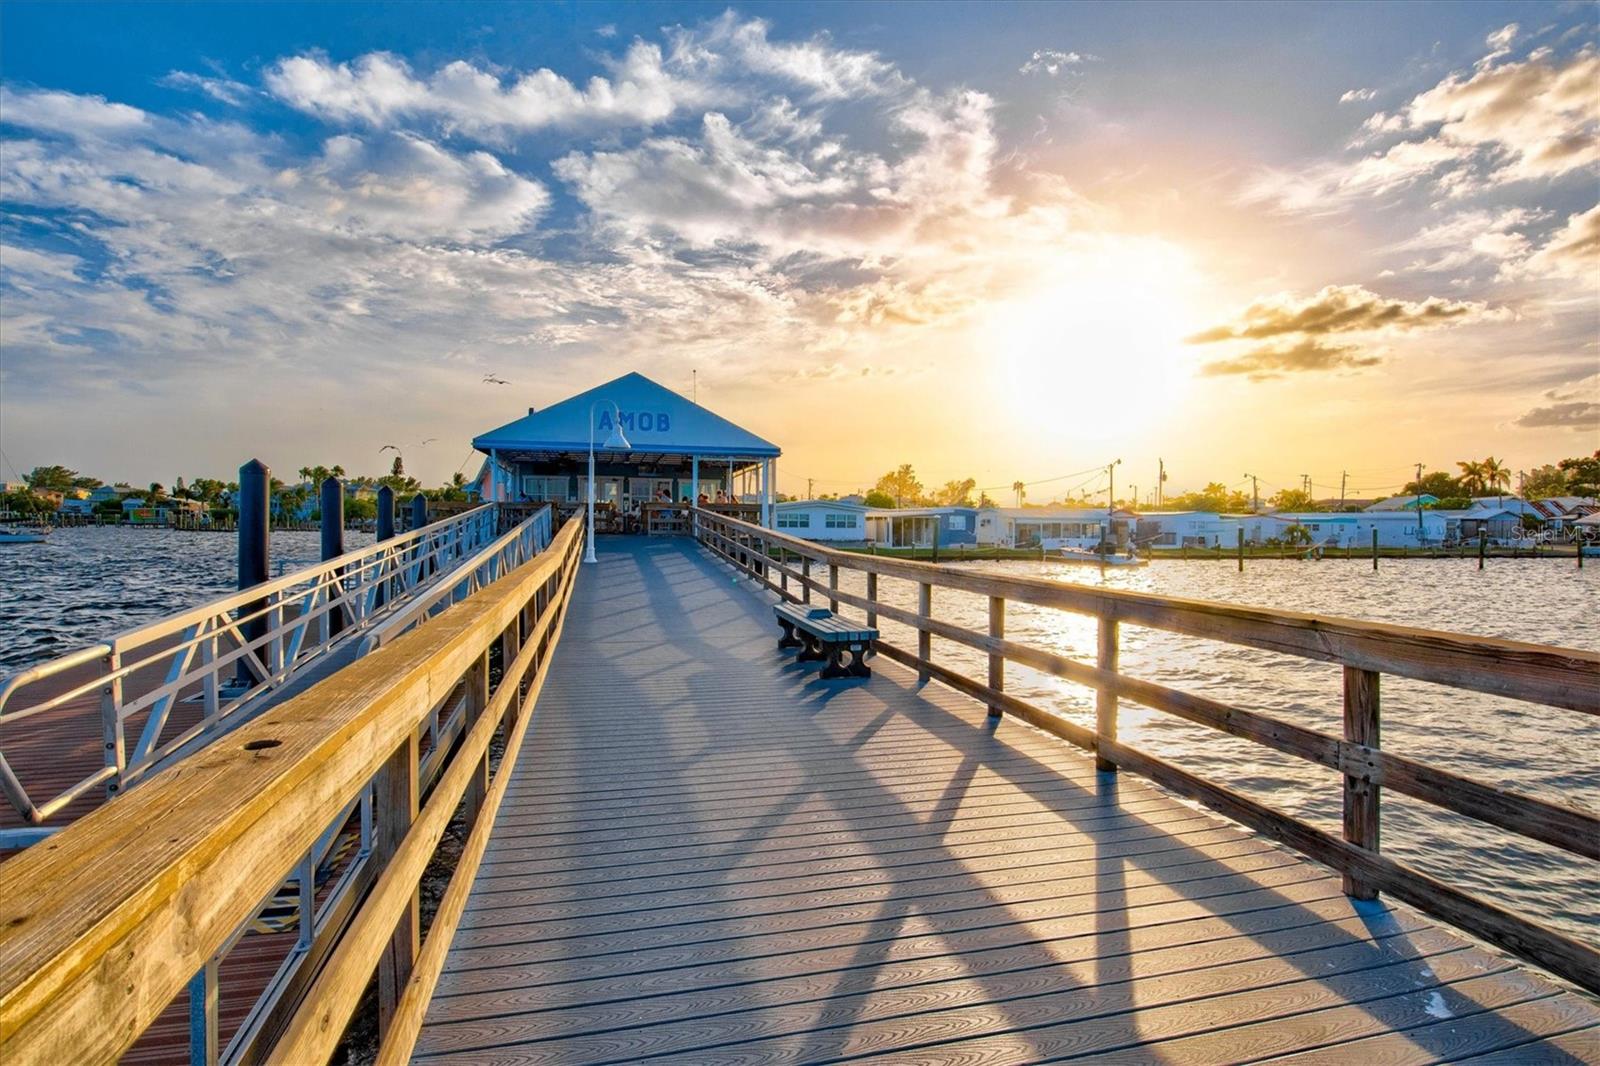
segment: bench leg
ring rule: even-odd
[[[851,672],[840,663],[844,653],[844,648],[838,644],[831,644],[827,653],[827,664],[819,675],[823,679],[837,679],[851,676]]]
[[[794,628],[790,623],[780,620],[779,624],[782,629],[783,633],[778,642],[778,649],[784,650],[803,647],[803,642],[796,637]]]
[[[825,661],[828,657],[819,640],[810,634],[801,634],[805,644],[796,657],[796,661]]]
[[[866,665],[864,658],[869,649],[867,646],[856,646],[851,649],[852,658],[847,668],[849,675],[854,677],[863,678],[871,676],[871,669]]]

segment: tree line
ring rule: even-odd
[[[403,460],[396,455],[387,474],[380,476],[361,475],[349,476],[343,465],[307,465],[296,470],[301,482],[290,486],[277,477],[271,478],[269,492],[284,513],[298,513],[317,499],[321,484],[329,477],[343,479],[346,489],[345,518],[359,522],[376,518],[376,501],[361,494],[362,489],[392,488],[398,500],[404,501],[419,494],[431,500],[466,501],[467,478],[457,471],[448,483],[436,488],[424,488],[418,479],[405,473]],[[56,505],[40,493],[52,492],[65,494],[98,489],[106,483],[60,464],[37,466],[22,477],[28,489],[3,495],[3,509],[24,514],[43,514],[55,510]],[[186,480],[181,476],[175,478],[170,489],[158,481],[142,487],[129,486],[133,495],[143,496],[148,506],[159,506],[162,501],[181,499],[201,502],[207,510],[222,514],[233,513],[232,499],[239,482],[201,477]],[[96,513],[122,514],[121,497],[101,501],[95,508]]]
[[[937,487],[924,486],[910,463],[904,463],[880,477],[873,488],[862,493],[866,506],[883,509],[934,506],[996,507],[996,502],[985,492],[978,492],[975,479],[950,480]],[[1443,470],[1429,472],[1404,486],[1401,495],[1430,495],[1438,499],[1437,508],[1466,508],[1473,498],[1511,489],[1513,473],[1501,460],[1491,456],[1481,460],[1457,461],[1455,475]],[[1527,471],[1518,479],[1519,496],[1530,501],[1563,496],[1600,497],[1600,449],[1592,455],[1568,458]],[[1249,493],[1212,481],[1200,489],[1163,498],[1162,509],[1241,513],[1252,511],[1258,503]],[[1313,512],[1337,509],[1337,503],[1317,499],[1303,489],[1283,488],[1262,501],[1278,511]],[[1089,507],[1104,505],[1104,492],[1097,500],[1084,493],[1081,499],[1063,501],[1069,505]],[[1025,506],[1027,483],[1017,480],[1011,487],[1017,506]],[[1117,506],[1138,507],[1139,501],[1119,498]]]

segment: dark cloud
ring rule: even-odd
[[[1454,301],[1434,296],[1417,302],[1382,297],[1359,285],[1329,286],[1304,299],[1286,293],[1256,301],[1234,323],[1209,329],[1188,338],[1189,343],[1197,344],[1236,339],[1266,339],[1294,334],[1313,335],[1382,330],[1424,330],[1495,315],[1483,303],[1471,301]]]
[[[1592,431],[1600,428],[1600,403],[1584,401],[1558,402],[1547,406],[1533,408],[1516,420],[1516,425],[1525,428],[1568,428],[1580,431]]]
[[[1268,346],[1256,349],[1234,358],[1217,361],[1205,365],[1200,372],[1205,376],[1247,375],[1251,380],[1261,380],[1293,373],[1333,370],[1343,368],[1358,369],[1374,366],[1382,362],[1378,356],[1364,355],[1358,347],[1325,345],[1309,338],[1288,346]]]

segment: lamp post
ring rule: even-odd
[[[595,544],[595,447],[594,434],[596,409],[600,403],[607,403],[612,407],[615,415],[612,430],[603,446],[605,450],[615,451],[628,449],[630,445],[620,428],[620,409],[614,401],[598,400],[591,404],[589,411],[589,438],[587,500],[587,519],[585,563],[596,563]]]

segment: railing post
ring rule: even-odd
[[[866,615],[866,623],[868,628],[876,628],[877,622],[878,576],[877,572],[868,572],[866,576],[866,598],[869,604]]]
[[[1380,673],[1345,665],[1343,712],[1344,736],[1346,741],[1371,748],[1380,747]],[[1343,802],[1344,837],[1350,843],[1370,852],[1380,851],[1380,786],[1366,776],[1358,777],[1347,775],[1344,779]],[[1368,900],[1377,898],[1377,890],[1359,878],[1346,873],[1342,877],[1344,893],[1355,898]]]
[[[1098,653],[1097,664],[1100,670],[1115,674],[1118,668],[1119,646],[1119,624],[1116,619],[1102,615],[1098,621]],[[1118,699],[1115,693],[1107,687],[1101,687],[1096,694],[1097,737],[1101,740],[1116,741],[1118,729]],[[1117,768],[1113,761],[1098,753],[1095,760],[1096,770],[1114,772]]]
[[[837,613],[839,608],[839,602],[836,595],[839,585],[839,565],[829,563],[829,587],[830,591],[829,606],[831,611]]]
[[[810,578],[811,568],[811,560],[809,556],[802,556],[802,602],[806,604],[812,603],[812,591]]]
[[[926,627],[918,626],[918,653],[919,665],[918,674],[919,682],[926,683],[931,676],[925,665],[931,658],[931,633]],[[932,603],[932,585],[927,582],[919,582],[918,615],[924,622],[931,617]]]
[[[219,1018],[218,959],[213,955],[191,979],[189,985],[189,1038],[191,1066],[215,1066],[219,1058]]]
[[[464,734],[470,734],[487,707],[489,695],[488,656],[486,652],[472,666],[465,678],[465,693]],[[489,784],[489,753],[486,749],[472,775],[464,794],[465,819],[468,827],[475,825],[487,795]],[[516,638],[515,643],[520,646],[520,620],[507,633]],[[509,673],[510,660],[504,660],[502,667],[502,684],[506,683]]]
[[[374,780],[376,816],[373,847],[375,869],[381,872],[398,849],[419,811],[419,749],[417,736],[413,732],[386,762]],[[408,905],[391,935],[378,964],[378,1002],[380,1038],[387,1033],[403,991],[409,979],[419,946],[420,917],[418,893],[413,889]]]
[[[123,699],[123,683],[120,673],[121,665],[120,654],[114,647],[102,660],[102,672],[106,679],[101,688],[100,708],[102,724],[105,765],[116,767],[117,773],[106,785],[107,798],[115,796],[120,789],[122,772],[126,766],[126,753],[125,734],[120,716],[120,711]]]
[[[1005,601],[1003,597],[989,596],[989,635],[992,639],[999,640],[1003,639],[1005,634]],[[996,651],[991,651],[988,656],[988,687],[998,692],[1004,690],[1005,659],[1003,655]],[[999,718],[1003,713],[1003,709],[998,703],[990,702],[988,712],[990,717]]]

